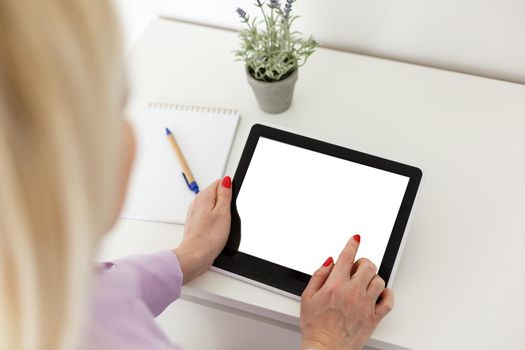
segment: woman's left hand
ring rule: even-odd
[[[187,216],[183,241],[174,251],[179,260],[183,274],[184,284],[203,273],[207,270],[224,247],[228,238],[231,222],[231,216],[230,207],[232,195],[231,184],[231,178],[227,175],[222,181],[218,180],[207,187],[198,194],[190,205]]]

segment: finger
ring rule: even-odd
[[[350,238],[345,247],[340,254],[331,274],[329,279],[343,279],[347,280],[350,276],[350,272],[352,268],[354,261],[359,245],[360,239],[360,235],[355,235],[351,238]]]
[[[310,280],[304,291],[303,290],[302,298],[308,298],[314,295],[317,291],[321,289],[331,272],[334,265],[332,257],[329,257],[325,262],[319,269],[315,271]]]
[[[373,301],[377,301],[382,292],[385,290],[385,282],[379,275],[375,275],[370,282],[367,289],[367,294]]]
[[[216,180],[197,194],[195,198],[195,206],[202,206],[203,204],[209,207],[211,206],[210,210],[214,208],[216,203],[217,197],[217,187],[219,183],[219,180]]]
[[[377,304],[375,310],[376,310],[376,314],[379,319],[382,319],[393,309],[394,305],[394,295],[391,289],[387,288],[381,293],[380,297],[380,301]]]
[[[371,261],[367,259],[363,259],[363,261],[357,268],[354,274],[352,275],[351,280],[366,288],[367,288],[371,281],[374,277],[376,275],[377,269],[376,265],[371,262]]]
[[[222,212],[229,213],[230,209],[231,202],[232,196],[232,184],[230,176],[225,176],[217,187],[217,198],[214,210],[219,210]]]
[[[356,261],[355,262],[352,266],[351,273],[350,271],[350,276],[353,276],[355,273],[357,269],[361,264],[367,260],[366,258],[361,258]]]

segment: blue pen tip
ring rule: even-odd
[[[170,130],[166,127],[165,129],[166,133],[166,135],[168,135],[172,134]]]

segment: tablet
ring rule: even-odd
[[[366,257],[379,267],[378,273],[389,286],[392,281],[411,211],[423,173],[418,168],[267,126],[256,124],[251,130],[232,183],[233,192],[232,205],[232,224],[229,238],[224,249],[214,262],[213,269],[226,274],[279,292],[297,299],[302,293],[313,273],[331,255],[335,260],[353,234],[361,234],[361,242],[356,258]]]

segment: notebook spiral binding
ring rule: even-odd
[[[238,111],[233,109],[219,108],[205,107],[201,106],[197,106],[178,104],[164,103],[156,102],[152,102],[148,104],[148,108],[159,109],[167,109],[179,111],[200,112],[205,113],[209,113],[230,115],[234,115],[238,114]]]

